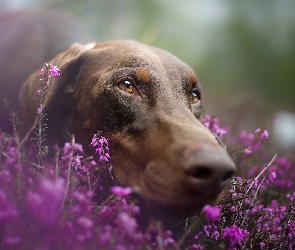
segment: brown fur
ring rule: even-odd
[[[150,81],[150,77],[148,72],[147,70],[143,68],[139,68],[136,72],[136,76],[138,80],[144,83],[148,83]]]
[[[51,82],[49,93],[46,98],[44,111],[48,118],[49,143],[63,143],[71,139],[71,134],[75,134],[77,142],[82,144],[87,154],[93,154],[93,150],[89,146],[92,136],[98,131],[108,138],[110,146],[114,180],[117,185],[134,187],[147,204],[151,211],[162,211],[173,216],[186,216],[201,208],[205,204],[216,204],[225,185],[234,172],[235,167],[229,157],[217,143],[212,134],[198,120],[202,102],[191,103],[192,85],[200,91],[200,87],[191,68],[177,58],[162,50],[132,41],[113,41],[96,44],[94,48],[90,49],[82,45],[76,44],[50,62],[61,69],[61,76]],[[22,89],[20,99],[21,109],[27,123],[33,126],[36,116],[36,107],[39,101],[35,94],[38,87],[38,71],[29,78]],[[138,92],[134,94],[126,93],[117,86],[126,79],[135,83]]]

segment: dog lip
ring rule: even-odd
[[[211,195],[220,194],[229,183],[230,181],[229,179],[222,181],[220,185],[216,185],[216,183],[219,181],[212,180],[211,184],[210,185],[206,184],[204,184],[202,180],[199,180],[191,176],[188,176],[187,178],[187,182],[191,187],[190,191],[193,193],[197,194],[201,194],[201,191],[203,196],[204,194],[204,190],[206,190],[206,195]],[[207,187],[210,186],[210,188]]]
[[[169,194],[159,193],[159,189],[153,185],[149,185],[149,182],[144,181],[139,185],[134,187],[135,194],[140,196],[146,202],[160,208],[166,209],[176,207],[180,207],[183,211],[187,206],[189,210],[193,210],[195,212],[201,209],[204,205],[209,204],[215,204],[217,199],[221,192],[217,193],[215,192],[209,195],[204,195],[201,191],[197,190],[193,190],[190,192],[186,188],[182,195],[177,197],[169,196]],[[164,188],[164,190],[170,189],[168,185],[167,189]]]
[[[165,204],[153,201],[147,198],[145,199],[141,196],[140,196],[142,204],[145,204],[149,209],[151,213],[161,215],[167,216],[171,218],[186,218],[190,216],[192,216],[202,209],[205,205],[216,205],[217,196],[213,199],[208,199],[208,197],[200,196],[197,200],[197,202],[194,198],[192,202],[185,202],[181,204],[179,203],[169,204]]]

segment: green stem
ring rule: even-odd
[[[197,233],[200,228],[202,227],[203,223],[202,223],[204,219],[204,215],[202,213],[189,227],[183,235],[181,239],[179,240],[177,244],[180,249],[182,249],[185,242],[187,238],[193,234]]]
[[[66,197],[67,197],[70,183],[71,175],[72,161],[73,157],[71,157],[71,159],[68,165],[67,181],[66,186],[66,187],[62,203],[61,208],[63,208],[65,203]],[[73,153],[73,148],[72,151],[71,153]]]

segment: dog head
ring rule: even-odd
[[[117,185],[134,187],[146,203],[151,207],[166,211],[174,216],[187,216],[199,209],[206,204],[215,204],[218,200],[222,191],[236,169],[234,164],[223,148],[219,146],[214,137],[199,121],[202,104],[202,92],[196,76],[190,67],[174,56],[163,50],[131,41],[114,41],[96,44],[92,48],[76,44],[50,62],[61,69],[61,76],[52,83],[45,101],[44,111],[48,118],[48,132],[51,142],[57,142],[61,143],[70,140],[70,134],[75,134],[77,142],[82,144],[86,152],[94,154],[89,145],[94,134],[100,131],[109,141],[114,180]],[[38,80],[38,72],[25,83],[21,93],[21,109],[29,124],[33,125],[36,115]]]

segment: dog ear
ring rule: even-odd
[[[88,50],[88,45],[84,45],[75,44],[65,53],[61,54],[52,61],[51,64],[60,66],[61,75],[52,81],[48,95],[45,101],[42,113],[45,114],[46,134],[45,143],[49,145],[53,145],[57,143],[61,146],[66,142],[71,140],[72,125],[72,121],[74,113],[74,108],[71,99],[71,95],[77,87],[79,82],[79,73],[81,68],[87,57],[87,55],[83,56],[82,52]],[[24,139],[22,143],[27,143],[29,139],[34,137],[36,124],[37,119],[35,123]]]
[[[47,124],[47,140],[49,144],[59,143],[59,145],[63,145],[67,141],[71,140],[72,125],[72,121],[74,114],[74,108],[71,99],[71,95],[77,87],[79,82],[79,75],[80,69],[86,59],[82,56],[78,56],[77,58],[73,59],[60,68],[61,74],[54,83],[55,87],[50,94],[43,110],[43,113],[46,114]]]

